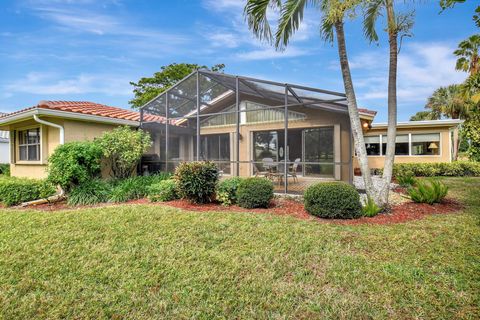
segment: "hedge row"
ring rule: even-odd
[[[396,176],[405,172],[411,172],[415,176],[423,176],[427,177],[440,176],[480,176],[480,162],[458,161],[455,162],[447,163],[404,163],[394,164],[393,172],[394,176]]]
[[[21,203],[48,197],[56,193],[53,185],[44,180],[38,180],[22,178],[8,177],[2,177],[0,180],[0,202],[8,206],[13,206]]]

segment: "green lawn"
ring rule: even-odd
[[[221,212],[215,213],[194,213],[161,206],[132,205],[54,212],[23,211],[0,209],[0,318],[10,319],[19,318],[112,318],[116,319],[255,318],[284,319],[340,318],[449,319],[456,318],[479,319],[480,313],[480,178],[444,179],[451,187],[452,193],[467,206],[463,213],[431,216],[423,220],[388,226],[371,225],[343,226],[269,215]]]

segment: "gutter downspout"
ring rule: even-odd
[[[57,128],[60,130],[59,144],[62,145],[64,144],[64,140],[65,136],[64,134],[64,130],[63,126],[59,125],[54,123],[48,122],[39,118],[38,115],[34,114],[33,117],[36,122],[49,126]]]

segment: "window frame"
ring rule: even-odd
[[[423,131],[421,132],[413,132],[415,133],[410,132],[406,133],[402,132],[398,133],[397,131],[397,136],[400,135],[408,135],[408,148],[409,150],[408,155],[395,155],[395,157],[442,157],[443,151],[442,145],[443,141],[442,131]],[[439,134],[439,151],[438,155],[416,155],[412,154],[412,135],[416,135],[418,134]],[[383,136],[387,136],[387,133],[378,133],[380,134],[370,135],[365,135],[365,137],[368,136],[379,136],[380,140],[380,154],[378,155],[367,155],[367,157],[385,157],[382,146],[383,142]]]
[[[16,164],[43,164],[43,125],[31,125],[33,126],[22,127],[15,129],[16,131],[15,148]],[[40,130],[39,131],[39,143],[31,144],[26,143],[20,145],[20,137],[21,133],[27,131],[36,129]],[[28,160],[28,146],[32,146],[35,145],[39,145],[39,149],[38,160]],[[27,146],[27,160],[20,160],[20,146]]]

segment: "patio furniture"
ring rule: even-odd
[[[289,174],[287,175],[292,177],[294,182],[298,182],[297,171],[299,165],[301,161],[301,159],[300,158],[296,158],[293,165],[292,164],[291,170],[287,173]]]

